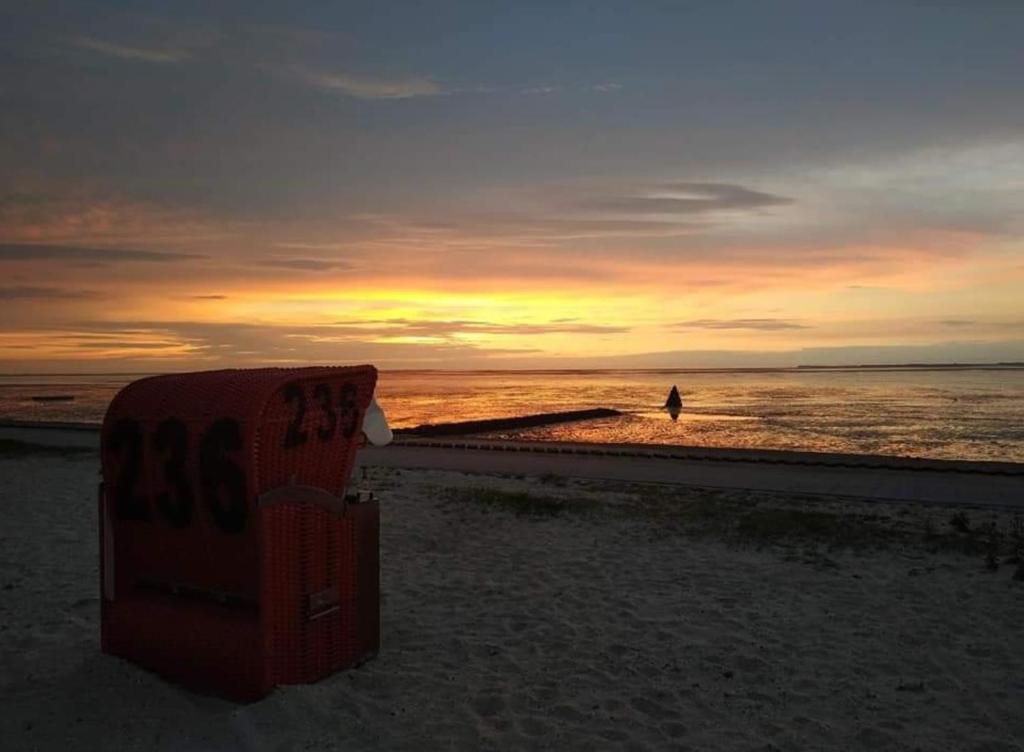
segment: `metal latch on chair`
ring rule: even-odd
[[[355,504],[368,503],[374,501],[375,497],[372,491],[368,490],[357,490],[346,494],[345,499],[348,504]]]
[[[322,617],[340,610],[340,595],[337,587],[334,586],[306,595],[306,611],[308,620],[313,620]]]

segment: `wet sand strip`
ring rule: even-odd
[[[391,446],[363,448],[356,459],[363,466],[442,470],[534,476],[548,475],[611,481],[827,495],[875,500],[1024,509],[1024,463],[955,461],[845,454],[695,447],[500,441],[481,439],[444,440],[401,436]],[[12,425],[0,423],[0,439],[53,446],[99,446],[98,426],[48,428],[47,424]]]
[[[400,435],[394,441],[395,445],[448,449],[523,452],[546,454],[576,455],[728,463],[747,463],[800,466],[826,466],[859,469],[875,469],[967,474],[1024,476],[1024,463],[977,460],[953,460],[850,453],[835,453],[774,449],[735,448],[677,445],[663,445],[507,440],[468,436],[460,439],[443,440]]]
[[[977,463],[845,455],[824,455],[818,462],[815,453],[700,449],[688,454],[685,447],[657,447],[551,444],[539,442],[431,441],[405,439],[386,447],[367,447],[358,452],[357,462],[365,466],[442,470],[518,476],[555,476],[624,483],[642,483],[844,497],[883,502],[905,502],[1024,510],[1024,465],[1011,463]]]

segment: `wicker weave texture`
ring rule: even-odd
[[[102,444],[104,490],[99,517],[113,543],[101,569],[113,568],[113,596],[103,599],[103,647],[188,685],[243,699],[261,696],[276,683],[309,682],[376,653],[380,627],[371,636],[365,626],[368,618],[380,624],[377,589],[358,585],[378,576],[376,504],[354,506],[342,516],[305,501],[257,505],[260,494],[294,486],[316,487],[336,497],[343,495],[353,466],[363,416],[373,393],[377,372],[371,366],[286,369],[228,370],[147,378],[128,385],[112,402],[104,421]]]

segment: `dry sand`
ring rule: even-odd
[[[371,470],[371,484],[382,498],[383,649],[377,660],[314,685],[280,688],[262,702],[244,706],[191,693],[98,650],[95,511],[96,457],[31,456],[0,459],[0,746],[6,750],[359,750],[366,749],[1021,750],[1024,739],[1024,582],[1012,580],[1013,566],[986,572],[980,556],[947,551],[949,508],[893,507],[735,491],[664,490],[596,482],[386,469]],[[749,538],[738,538],[733,524],[746,508],[759,511],[747,519]],[[994,514],[973,509],[967,513],[974,527]],[[921,540],[930,529],[943,544]],[[854,545],[829,549],[825,539]],[[790,540],[788,527],[805,536]]]

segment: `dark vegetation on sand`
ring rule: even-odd
[[[844,550],[862,551],[877,548],[900,548],[911,557],[928,553],[960,554],[980,560],[991,572],[1003,565],[1016,565],[1015,579],[1024,579],[1024,519],[1019,515],[995,515],[987,510],[955,510],[911,504],[870,508],[863,503],[844,502],[809,496],[633,485],[606,484],[601,488],[574,483],[550,475],[538,478],[542,485],[561,487],[551,492],[514,491],[485,487],[438,489],[450,503],[470,504],[538,520],[566,516],[625,516],[652,523],[656,535],[671,534],[716,538],[740,545],[778,545],[791,548],[811,546],[825,551]],[[601,491],[616,493],[616,502],[602,500]]]

